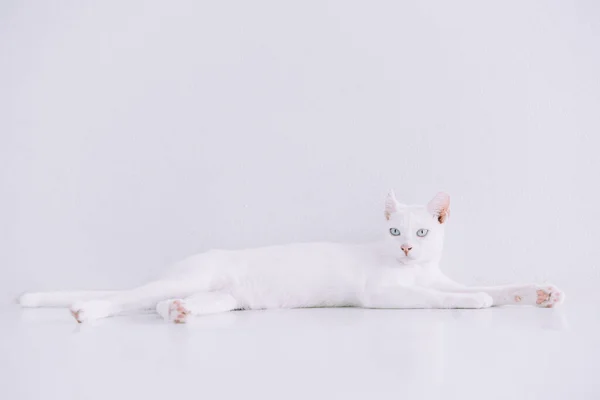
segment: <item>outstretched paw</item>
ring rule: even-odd
[[[557,306],[563,302],[565,297],[563,292],[559,290],[559,289],[552,285],[546,285],[542,286],[539,286],[535,293],[537,294],[536,305],[539,307],[551,308]]]
[[[184,300],[180,299],[172,299],[163,301],[157,304],[156,311],[167,321],[178,323],[187,323],[187,318],[191,315],[191,311],[187,307]]]

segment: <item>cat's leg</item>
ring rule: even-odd
[[[240,307],[237,300],[229,294],[220,292],[204,292],[198,293],[183,299],[171,299],[162,301],[157,304],[156,310],[165,320],[177,323],[185,323],[190,315],[201,315],[225,312],[234,310]]]
[[[448,293],[430,289],[415,287],[377,287],[366,290],[360,301],[361,306],[367,308],[465,308],[486,308],[491,306],[493,302],[492,298],[485,293]]]
[[[72,314],[79,323],[116,315],[124,311],[143,309],[154,308],[158,302],[167,298],[188,296],[201,289],[194,285],[184,281],[157,281],[129,290],[121,291],[101,299],[79,302],[74,303],[70,308]]]
[[[483,287],[471,287],[463,285],[454,281],[440,273],[431,283],[430,287],[439,290],[457,293],[466,293],[483,292],[488,294],[493,298],[495,306],[508,305],[526,305],[550,308],[557,306],[564,302],[565,296],[563,292],[555,286],[550,284],[532,284],[518,285],[520,284]]]

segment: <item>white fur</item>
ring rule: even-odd
[[[371,308],[485,308],[494,305],[534,305],[549,307],[559,304],[564,300],[564,295],[552,285],[520,285],[484,288],[469,288],[454,282],[441,273],[438,267],[444,243],[444,230],[449,212],[449,196],[440,192],[427,206],[409,206],[398,203],[391,191],[385,203],[386,223],[383,240],[375,243],[362,244],[308,243],[232,251],[226,250],[213,250],[190,257],[170,267],[160,279],[128,291],[26,293],[18,300],[23,307],[55,306],[69,306],[78,322],[89,321],[136,309],[153,308],[168,321],[186,322],[189,316],[229,311],[236,309],[262,309],[347,306]],[[427,235],[421,238],[416,234],[421,229],[428,229]],[[390,235],[390,227],[400,230],[400,236]]]

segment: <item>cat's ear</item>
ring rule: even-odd
[[[389,220],[392,214],[396,213],[401,208],[401,204],[397,201],[393,190],[390,190],[387,195],[385,202],[385,209],[384,214],[386,219]]]
[[[440,192],[429,202],[427,206],[427,210],[437,219],[440,224],[442,224],[446,221],[449,216],[450,212],[450,198],[448,194]]]

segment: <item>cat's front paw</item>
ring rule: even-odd
[[[563,292],[555,286],[550,284],[548,285],[537,285],[536,292],[536,305],[539,307],[551,308],[559,305],[564,302],[565,296]]]
[[[92,300],[94,301],[78,302],[74,304],[69,308],[71,313],[78,323],[90,322],[111,315],[112,307],[112,303],[102,300]]]
[[[482,292],[478,293],[475,293],[474,296],[475,297],[473,301],[474,301],[475,306],[471,308],[488,308],[492,306],[493,304],[493,299],[489,294]]]
[[[565,296],[563,292],[555,286],[550,284],[540,285],[534,284],[518,287],[510,291],[509,294],[509,304],[520,305],[529,305],[547,308],[552,308],[561,304],[564,302]]]
[[[186,323],[188,318],[191,314],[191,312],[186,305],[184,300],[180,299],[170,299],[158,303],[156,309],[157,313],[163,317],[165,321],[177,323]]]

